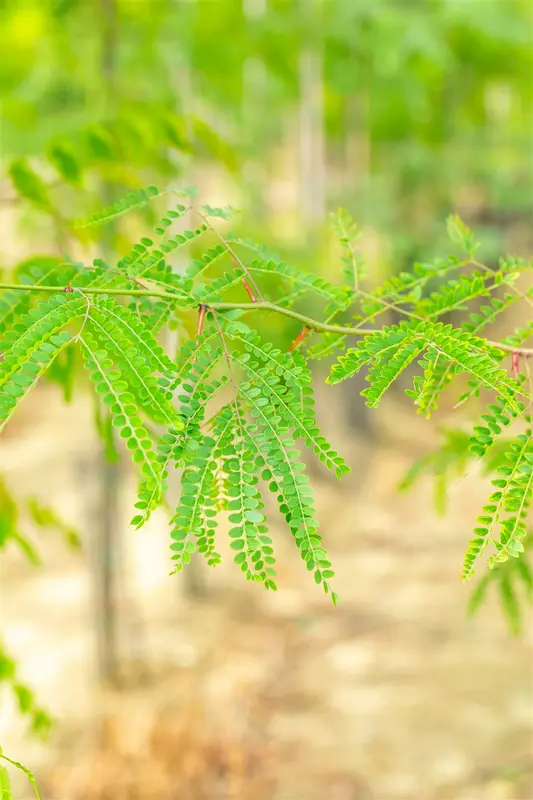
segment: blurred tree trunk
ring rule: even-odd
[[[264,108],[267,101],[267,77],[265,65],[262,60],[256,57],[251,57],[245,61],[243,71],[243,106],[242,113],[247,149],[253,143],[257,129],[257,106]],[[253,198],[255,216],[261,219],[266,212],[265,191],[267,176],[266,164],[261,160],[250,158],[244,165],[243,171],[248,201]],[[267,0],[242,0],[244,16],[251,28],[257,23],[261,22],[267,10]]]
[[[118,492],[121,476],[121,468],[120,461],[110,463],[107,458],[105,447],[102,447],[98,473],[100,480],[100,492],[101,500],[97,538],[97,556],[95,561],[96,583],[97,648],[98,652],[99,677],[102,682],[119,685],[118,627],[119,623],[116,573],[120,560],[119,536],[117,535],[118,519]]]
[[[357,206],[361,207],[371,174],[371,144],[368,124],[369,98],[364,84],[359,93],[346,98],[345,110],[346,136],[343,167],[344,187],[347,196],[356,196]],[[374,413],[366,405],[361,393],[367,386],[364,373],[359,373],[342,385],[346,415],[346,421],[350,430],[368,442],[373,442],[376,436]]]
[[[120,563],[119,540],[117,533],[119,519],[117,500],[121,474],[120,460],[111,463],[108,459],[106,446],[102,444],[99,473],[101,505],[96,535],[97,540],[95,568],[96,588],[95,595],[96,609],[98,665],[99,678],[105,683],[118,684],[119,680],[118,657],[118,628],[116,566]],[[114,0],[101,0],[102,28],[101,61],[104,80],[104,90],[108,107],[113,108],[115,62],[116,58],[118,27],[117,10]],[[108,227],[103,241],[104,259],[112,249],[112,228]],[[112,188],[106,183],[102,188],[103,204],[113,203]],[[114,429],[110,428],[109,436],[114,436]]]
[[[300,190],[302,214],[307,233],[313,240],[316,228],[321,228],[325,220],[327,205],[327,171],[324,120],[323,50],[320,43],[322,29],[320,15],[322,5],[319,0],[302,0],[303,8],[307,15],[307,38],[300,58],[300,82],[301,88],[300,111],[300,137],[301,177]],[[366,106],[359,96],[348,107],[349,130],[345,150],[345,171],[348,180],[364,182],[369,172],[370,146],[366,129]],[[367,439],[373,440],[374,429],[370,410],[366,407],[360,393],[365,387],[364,376],[358,375],[343,385],[348,428]]]
[[[301,0],[304,17],[304,28],[306,36],[300,57],[300,128],[300,197],[302,216],[307,235],[315,236],[317,227],[322,226],[326,216],[326,162],[324,121],[323,49],[321,45],[321,27],[320,22],[322,3],[318,0]]]
[[[182,102],[180,110],[186,121],[186,139],[193,142],[194,132],[192,120],[195,112],[194,65],[182,57],[176,73],[176,93]],[[196,598],[203,596],[206,592],[206,585],[203,579],[199,562],[200,556],[196,556],[181,574],[173,578],[177,582],[179,590],[183,589],[186,596]],[[180,484],[181,476],[181,470],[171,469],[168,476],[168,491],[167,496],[172,514],[179,501],[181,488]],[[190,254],[190,247],[179,248],[174,258],[174,271],[179,274],[185,272]],[[181,343],[179,330],[173,331],[166,329],[166,348],[173,359]],[[196,186],[192,158],[188,157],[186,165],[182,172],[183,185]],[[190,209],[182,219],[185,228],[193,228],[197,222],[194,217],[194,213]],[[180,394],[180,387],[176,388],[176,395]]]

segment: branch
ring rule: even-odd
[[[248,281],[255,290],[256,295],[262,302],[264,298],[257,284],[254,280],[247,267],[239,257],[230,244],[210,222],[206,216],[203,213],[193,206],[190,208],[202,219],[204,223],[221,242],[234,261],[242,268],[248,279]]]
[[[221,302],[214,302],[207,304],[207,309],[215,311],[241,310],[246,312],[253,311],[268,311],[297,320],[315,332],[331,333],[349,336],[364,336],[376,333],[374,329],[334,325],[314,319],[288,308],[283,307],[267,301],[260,301],[255,303]],[[172,300],[180,300],[179,295],[171,291],[122,288],[83,287],[83,294],[135,297],[151,297]],[[61,293],[61,288],[57,286],[0,283],[0,290],[28,291],[46,293]],[[498,342],[486,340],[487,344],[504,352],[516,353],[524,357],[533,357],[533,348],[524,348]]]
[[[501,351],[519,355],[527,358],[533,356],[533,348],[524,348],[493,341],[487,339],[486,342],[489,346],[502,350]]]
[[[24,766],[19,762],[12,759],[5,755],[0,748],[0,759],[7,762],[21,771],[24,772],[33,788],[36,796],[38,800],[42,800],[42,797],[37,786],[35,777],[34,777],[33,773]]]

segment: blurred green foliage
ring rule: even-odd
[[[326,176],[325,210],[347,206],[361,228],[377,233],[378,250],[370,255],[372,270],[382,274],[410,270],[413,261],[431,259],[446,247],[443,222],[451,210],[458,211],[479,232],[486,262],[502,252],[525,249],[531,241],[530,222],[533,175],[533,6],[529,0],[486,0],[482,3],[459,0],[374,0],[370,3],[333,0],[32,0],[5,0],[0,9],[0,118],[2,167],[16,188],[38,211],[53,212],[58,241],[65,254],[65,212],[86,216],[129,188],[192,182],[206,165],[214,176],[222,170],[246,211],[246,234],[264,242],[275,238],[282,258],[311,265],[327,278],[335,268],[320,221],[301,218],[305,194],[321,193],[320,181],[302,174],[299,156],[310,133],[324,142],[315,159],[323,159]],[[321,100],[321,113],[309,118],[304,56],[311,53],[318,64],[310,95]],[[114,245],[125,253],[129,240],[117,230]],[[88,233],[68,233],[86,244]],[[29,219],[24,216],[24,232],[31,231]]]
[[[254,14],[251,0],[198,0],[179,3],[163,0],[5,0],[0,11],[2,155],[5,163],[15,157],[19,176],[28,157],[48,179],[95,191],[91,176],[98,175],[121,186],[140,186],[161,175],[172,181],[180,177],[188,159],[221,161],[243,186],[243,166],[254,162],[267,168],[255,189],[255,198],[263,199],[282,144],[298,152],[297,112],[302,101],[301,53],[312,50],[321,63],[315,91],[324,99],[323,129],[328,177],[328,205],[348,205],[360,224],[373,226],[389,239],[395,263],[402,267],[421,249],[436,250],[441,244],[442,221],[452,207],[467,204],[482,239],[501,251],[501,232],[529,218],[533,165],[532,129],[533,85],[533,7],[529,0],[486,0],[482,3],[442,0],[402,3],[380,0],[371,2],[271,0]],[[252,62],[263,64],[261,75],[250,85],[247,69]],[[33,185],[28,193],[42,206],[42,192]],[[105,75],[106,56],[110,58],[110,77]]]
[[[444,218],[456,209],[472,223],[484,244],[484,259],[531,241],[531,187],[533,183],[533,4],[528,0],[431,0],[352,2],[345,0],[269,0],[263,4],[232,0],[3,0],[0,7],[0,161],[6,183],[0,201],[19,197],[25,235],[32,234],[28,222],[43,217],[54,226],[58,250],[63,258],[71,242],[90,243],[89,233],[68,226],[69,219],[96,211],[112,194],[146,185],[184,182],[191,168],[223,169],[247,199],[247,233],[262,241],[272,240],[281,216],[272,186],[283,181],[285,165],[293,164],[288,182],[298,175],[298,157],[306,124],[302,56],[311,52],[319,68],[311,91],[322,100],[323,112],[313,123],[324,144],[322,155],[327,176],[326,207],[348,206],[361,228],[374,229],[385,246],[380,248],[381,270],[406,271],[414,260],[429,259],[444,246]],[[299,236],[281,247],[281,257],[305,259],[306,266],[329,263],[329,252],[316,246],[315,236]],[[17,540],[33,559],[36,553],[17,532],[10,496],[0,490],[0,545]],[[105,246],[125,253],[130,239],[119,226]],[[298,209],[282,212],[294,229],[303,224]],[[65,361],[55,371],[75,368]],[[34,519],[43,516],[34,506]]]

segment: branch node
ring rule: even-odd
[[[198,308],[198,318],[196,334],[196,345],[199,346],[201,333],[202,334],[205,317],[207,310],[207,304],[200,304]]]
[[[519,370],[519,366],[520,352],[516,351],[512,353],[512,367],[513,375],[515,379],[518,379]]]
[[[256,303],[257,299],[245,277],[242,278],[242,283],[252,303]],[[235,259],[231,259],[235,269],[238,270],[239,266]]]
[[[290,346],[288,350],[289,353],[293,351],[303,340],[307,334],[311,329],[309,325],[305,325]]]

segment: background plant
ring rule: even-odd
[[[220,561],[215,541],[218,513],[228,511],[234,559],[248,578],[275,590],[274,553],[266,524],[261,480],[274,495],[308,570],[328,594],[334,573],[320,537],[312,496],[298,446],[301,440],[338,478],[350,470],[316,426],[309,360],[329,353],[336,357],[327,382],[340,383],[366,367],[369,386],[362,393],[369,407],[377,407],[386,391],[415,360],[422,370],[406,393],[423,414],[431,415],[448,384],[461,376],[468,378],[459,405],[488,391],[493,396],[469,437],[446,437],[444,469],[463,464],[469,456],[488,460],[494,488],[482,510],[465,558],[462,577],[473,577],[477,559],[492,542],[491,569],[523,555],[528,509],[533,491],[529,367],[530,349],[522,345],[531,334],[531,326],[517,329],[499,343],[480,336],[512,304],[531,301],[515,284],[532,263],[516,258],[501,259],[496,271],[477,261],[478,244],[469,228],[456,215],[448,219],[449,236],[462,247],[465,255],[420,265],[372,291],[365,291],[360,258],[356,252],[357,228],[345,211],[334,217],[343,250],[343,277],[352,284],[333,284],[270,256],[248,260],[240,251],[262,251],[260,246],[220,232],[210,220],[227,220],[234,210],[178,203],[170,207],[154,229],[155,238],[144,237],[113,266],[98,257],[89,268],[80,262],[60,262],[37,282],[4,283],[2,310],[2,428],[9,422],[19,402],[66,349],[74,348],[122,439],[140,470],[140,488],[133,525],[140,528],[164,497],[170,471],[182,468],[182,496],[172,519],[173,558],[179,572],[197,550],[214,566]],[[248,313],[271,312],[297,321],[304,326],[285,354],[249,324]],[[159,197],[157,188],[134,193],[80,225],[107,224]],[[172,319],[190,330],[186,317],[197,313],[196,336],[181,346],[175,356],[161,347],[156,337]],[[215,242],[181,274],[171,262],[176,251],[195,237],[213,236]],[[258,279],[263,273],[296,287],[299,294],[266,299]],[[478,298],[486,300],[460,329],[442,322],[442,317]],[[310,293],[322,299],[327,320],[310,318],[297,309]],[[173,230],[191,208],[203,221],[196,229]],[[392,307],[405,317],[398,325],[379,327],[379,316]],[[522,420],[525,428],[502,443],[502,431]],[[309,346],[310,334],[325,334],[326,347]],[[531,589],[531,574],[526,564],[515,574]],[[501,572],[506,597],[513,591],[510,572]],[[68,371],[55,376],[60,384],[71,384]],[[431,289],[436,274],[446,280],[436,291]],[[50,295],[49,299],[27,307],[38,294]],[[231,298],[237,290],[249,297],[245,303]],[[347,314],[351,324],[340,325],[334,317]],[[348,336],[363,340],[355,347],[346,346]],[[502,364],[512,354],[512,376]],[[492,295],[500,286],[505,290],[499,298]]]
[[[525,337],[529,312],[526,269],[506,259],[503,274],[521,276],[500,282],[499,252],[531,253],[528,199],[532,165],[529,149],[531,90],[531,5],[527,2],[490,2],[480,15],[475,3],[376,3],[370,9],[336,0],[318,3],[219,1],[220,13],[213,15],[211,2],[34,2],[10,1],[0,10],[2,167],[7,180],[1,203],[10,216],[5,226],[24,247],[15,268],[8,244],[4,244],[3,280],[67,285],[99,278],[98,255],[113,270],[140,236],[156,227],[162,206],[150,202],[104,227],[76,227],[71,220],[96,212],[129,189],[137,191],[150,183],[216,185],[215,194],[247,207],[242,219],[231,219],[236,240],[230,244],[245,264],[260,258],[272,265],[250,273],[267,296],[310,317],[353,325],[353,289],[362,263],[350,266],[357,247],[367,250],[368,278],[359,284],[359,313],[390,324],[428,314],[467,329],[489,296],[509,308]],[[283,353],[297,339],[296,350],[307,357],[330,359],[352,341],[339,334],[304,333],[299,320],[278,314],[253,316],[255,329]],[[484,246],[470,268],[488,277],[450,288],[448,265],[435,259],[449,250],[442,219],[455,208],[473,224]],[[442,506],[451,477],[478,465],[461,417],[461,430],[446,431],[442,448],[413,467],[408,483],[425,467],[435,474],[437,505]],[[514,631],[519,628],[521,587],[531,594],[526,541],[512,534],[511,542],[523,542],[527,555],[500,564],[481,578],[472,601],[472,609],[490,586],[497,588]],[[66,345],[42,377],[60,386],[66,399],[87,381],[79,342]],[[20,545],[35,559],[36,548],[20,533],[30,507],[22,501],[19,523],[13,524],[13,498],[5,485],[1,505],[3,546]],[[208,229],[173,251],[172,264],[181,272],[223,243]],[[121,449],[109,408],[95,392],[95,421],[102,436],[102,455],[116,460]],[[169,317],[163,344],[173,357],[176,338],[195,340],[196,311],[193,306]],[[348,206],[362,228],[358,241],[346,215],[336,217],[337,237],[350,242],[339,278],[337,245],[325,228],[328,207]],[[500,433],[481,461],[484,470],[512,469],[501,460],[514,441]],[[228,287],[230,302],[248,297],[228,254],[215,253],[210,275],[229,269],[237,283]],[[443,356],[435,364],[435,395],[454,377],[443,399],[468,390],[453,370],[443,372]],[[503,342],[510,325],[505,309],[494,308],[493,338]],[[503,365],[525,374],[522,391],[528,392],[527,359],[509,353]],[[503,499],[494,522],[476,526],[499,534],[500,523],[515,513]],[[353,417],[368,424],[349,380],[345,402]],[[184,227],[193,230],[204,224],[185,195]],[[486,388],[474,393],[462,411],[481,415]],[[210,401],[231,392],[231,377],[220,373]],[[390,385],[402,392],[412,379],[415,361]],[[480,422],[480,428],[509,430],[498,416]],[[305,272],[285,264],[303,264],[314,276],[313,291],[307,289]],[[20,313],[36,306],[37,295],[16,301]],[[206,313],[204,327],[220,338],[212,315]],[[101,551],[113,546],[109,532],[102,530]],[[440,306],[431,311],[430,292],[441,292]],[[412,264],[433,265],[424,279]],[[134,305],[146,322],[151,311],[141,308],[142,296]],[[379,285],[383,292],[381,305],[369,297]],[[112,486],[113,469],[104,473],[103,487]],[[223,329],[229,312],[222,310],[215,317]],[[79,281],[82,262],[91,276]],[[408,275],[415,281],[412,298],[409,291]],[[296,185],[286,196],[279,186]],[[276,254],[262,243],[275,241]],[[439,407],[428,410],[440,422]],[[522,457],[516,470],[528,470]],[[456,302],[465,291],[469,302]]]

